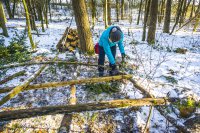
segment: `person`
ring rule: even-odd
[[[122,61],[124,61],[125,57],[125,53],[124,49],[123,42],[124,35],[120,27],[116,26],[111,26],[107,28],[102,34],[99,41],[99,52],[98,65],[99,65],[98,69],[99,75],[100,77],[104,76],[104,69],[105,55],[107,55],[109,62],[110,69],[109,74],[111,76],[118,75],[119,73],[118,69],[117,69],[115,60],[116,52],[116,45],[117,43],[122,57]]]

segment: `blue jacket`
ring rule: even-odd
[[[108,58],[110,63],[113,64],[115,64],[115,60],[112,54],[110,47],[115,46],[116,44],[111,42],[110,40],[109,42],[109,36],[110,30],[114,27],[116,26],[111,26],[107,28],[102,34],[100,38],[99,45],[103,47],[106,54]],[[122,32],[122,36],[119,42],[118,43],[119,49],[121,54],[125,53],[123,43],[124,34]]]

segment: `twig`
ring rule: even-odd
[[[145,133],[150,122],[151,114],[152,114],[153,106],[150,106],[150,110],[149,113],[145,127],[143,133]]]

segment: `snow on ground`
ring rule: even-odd
[[[195,33],[188,31],[184,31],[184,30],[176,32],[172,35],[165,34],[160,30],[157,31],[156,36],[156,42],[154,47],[149,46],[146,42],[141,41],[142,33],[142,26],[132,25],[125,21],[121,21],[115,24],[120,26],[125,35],[124,42],[126,54],[131,58],[127,60],[130,64],[135,64],[140,67],[134,71],[133,77],[138,80],[141,85],[145,88],[153,95],[157,97],[180,97],[180,98],[188,96],[195,98],[196,100],[200,100],[200,32]],[[58,89],[49,89],[23,92],[2,107],[17,107],[21,108],[32,107],[37,107],[51,105],[62,105],[67,103],[69,96],[69,91],[65,91],[70,87],[61,87]],[[44,55],[47,57],[55,57],[56,53],[56,45],[70,22],[71,17],[62,17],[59,19],[66,19],[60,22],[51,22],[48,29],[43,33],[39,27],[39,33],[44,34],[39,36],[33,34],[33,39],[37,46],[37,52],[33,54],[33,56]],[[34,83],[39,83],[50,81],[56,81],[69,80],[77,76],[76,68],[69,68],[69,71],[64,69],[58,69],[53,66],[50,70],[48,67]],[[33,120],[32,118],[28,119],[12,121],[10,124],[16,123],[24,123],[25,127],[31,126],[47,128],[58,129],[62,115],[55,116],[39,117]],[[150,132],[168,132],[176,130],[173,126],[168,126],[165,119],[159,113],[156,109],[153,109],[151,120]],[[4,85],[0,85],[0,87],[21,85],[21,84],[34,73],[38,70],[39,66],[35,65],[36,66],[21,67],[15,68],[7,71],[5,76],[0,78],[0,79],[24,69],[27,71],[25,76],[12,80]],[[97,96],[92,96],[87,93],[87,91],[81,89],[81,86],[77,86],[77,93],[78,101],[82,103],[103,100],[115,99],[105,94]],[[134,117],[135,122],[133,126],[144,128],[149,112],[149,107],[143,107],[134,114],[129,115],[129,117]],[[115,97],[122,98],[142,98],[143,96],[135,89],[131,83],[129,83],[121,87],[121,94],[119,94]],[[4,38],[7,46],[15,31],[18,32],[23,31],[25,26],[25,20],[9,20],[7,24],[8,27],[17,27],[15,28],[8,28],[10,37]],[[93,31],[93,38],[95,44],[104,30],[104,26],[103,22],[98,22]],[[92,69],[84,67],[77,68],[82,72],[78,78],[83,78],[96,75],[94,68]],[[176,48],[183,48],[187,49],[186,54],[175,53]],[[58,57],[64,60],[68,58],[68,53],[58,55]],[[120,113],[113,119],[123,121],[122,116]],[[165,77],[173,77],[174,84]],[[178,119],[177,116],[172,113],[173,116],[182,122],[185,122],[181,119]],[[76,28],[74,20],[73,22],[71,28]],[[53,70],[57,72],[54,76],[51,75]],[[119,50],[116,56],[120,58]],[[30,45],[28,38],[27,39],[27,45]],[[6,94],[1,94],[0,97],[1,98]],[[128,34],[128,28],[130,33],[130,37]],[[130,44],[133,40],[135,44]],[[80,59],[80,61],[85,61],[84,59]],[[163,29],[160,26],[159,29]],[[87,73],[88,70],[90,74]]]

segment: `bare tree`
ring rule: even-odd
[[[152,0],[146,0],[145,3],[146,1],[146,5],[145,12],[144,21],[143,30],[142,41],[145,41],[146,37],[146,32],[147,22],[149,14],[150,7],[151,1]]]
[[[25,0],[22,0],[24,6],[26,18],[26,23],[28,31],[28,34],[30,42],[32,49],[35,49],[36,47],[36,46],[33,41],[31,32],[31,28],[30,23],[29,14],[26,2]]]
[[[157,21],[158,7],[158,0],[152,0],[151,3],[150,18],[150,23],[148,32],[147,41],[149,44],[154,44],[155,42],[155,37],[156,27]]]
[[[6,19],[5,15],[2,1],[0,1],[0,26],[3,30],[3,35],[7,37],[8,37],[8,34],[7,29],[5,23],[6,23]]]
[[[120,4],[119,6],[119,0],[116,0],[116,12],[117,22],[119,22],[119,12],[120,6],[119,8]]]
[[[181,13],[184,0],[179,0],[178,3],[178,10],[177,10],[175,23],[173,27],[171,33],[170,31],[170,36],[172,34],[179,21]]]
[[[169,33],[170,28],[170,24],[171,12],[171,8],[172,0],[167,0],[166,6],[165,17],[163,31],[165,33]]]
[[[142,8],[142,1],[144,0],[141,0],[140,3],[139,11],[137,21],[137,25],[139,25],[140,16]]]

